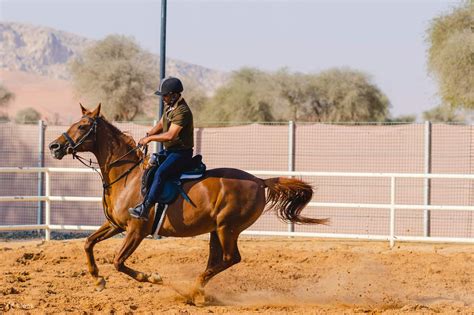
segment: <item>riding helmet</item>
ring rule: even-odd
[[[162,80],[159,90],[154,93],[157,95],[166,95],[172,93],[181,93],[184,89],[182,83],[178,78],[172,77],[167,77]]]

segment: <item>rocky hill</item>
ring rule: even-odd
[[[68,62],[81,55],[84,49],[92,44],[96,41],[73,34],[57,30],[51,28],[11,22],[0,22],[0,70],[15,71],[21,71],[54,79],[70,80],[70,75],[68,68]],[[227,74],[223,72],[213,70],[181,61],[170,59],[167,60],[167,74],[174,75],[193,80],[203,87],[205,91],[212,92],[226,80]]]

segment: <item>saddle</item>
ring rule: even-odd
[[[185,200],[194,205],[182,187],[182,182],[186,180],[195,179],[202,177],[206,170],[206,166],[202,161],[202,155],[195,155],[192,159],[190,164],[180,176],[178,177],[167,180],[163,185],[162,193],[160,195],[158,199],[158,203],[163,204],[170,204],[177,198],[178,194],[181,194]],[[166,157],[155,152],[150,159],[150,166],[145,171],[142,177],[141,186],[141,193],[144,198],[147,194],[153,181],[153,178],[158,168]]]

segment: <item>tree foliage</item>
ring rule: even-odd
[[[313,120],[335,122],[361,122],[384,121],[389,114],[389,103],[388,99],[379,88],[372,83],[370,77],[366,74],[360,71],[344,68],[337,68],[325,71],[315,76],[309,78],[309,82],[308,93],[310,97],[306,111],[307,117]]]
[[[427,121],[438,122],[457,122],[462,123],[466,122],[467,118],[463,110],[447,105],[440,105],[430,110],[423,112],[423,119]]]
[[[87,102],[92,104],[100,102],[103,104],[103,110],[108,117],[115,120],[132,120],[142,109],[143,104],[148,100],[159,81],[153,70],[155,65],[151,55],[142,50],[133,39],[118,35],[111,35],[98,42],[93,46],[85,50],[83,57],[72,62],[71,71],[76,92],[88,98]]]
[[[417,118],[416,115],[401,115],[399,116],[386,118],[385,122],[390,123],[413,123],[415,122]]]
[[[467,108],[474,108],[474,41],[474,33],[471,29],[473,10],[473,3],[466,1],[454,9],[450,13],[439,16],[432,20],[430,26],[427,31],[427,40],[429,45],[428,56],[428,62],[429,70],[438,81],[440,95],[444,101],[452,106]]]
[[[208,102],[203,105],[202,110],[199,114],[198,120],[208,122],[221,122],[219,121],[234,122],[271,121],[275,120],[272,114],[271,107],[269,100],[269,88],[268,75],[265,73],[256,69],[244,68],[233,74],[228,84],[218,89],[215,94]]]
[[[243,68],[233,74],[228,84],[218,89],[214,97],[204,104],[203,109],[199,116],[199,121],[206,122],[213,121],[250,122],[261,121],[316,121],[333,122],[356,121],[384,121],[388,115],[389,102],[385,95],[371,82],[369,76],[359,71],[344,68],[340,69],[333,69],[317,74],[290,73],[286,68],[274,73],[269,73],[250,68]]]
[[[21,124],[33,124],[37,123],[37,121],[41,119],[41,114],[33,108],[29,107],[28,107],[17,112],[15,118],[15,122]]]
[[[5,107],[14,99],[15,95],[10,91],[4,85],[0,83],[0,107]]]

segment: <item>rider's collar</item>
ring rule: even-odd
[[[181,95],[178,100],[172,105],[167,105],[168,109],[167,112],[168,110],[168,112],[173,110],[178,106],[174,106],[180,103],[183,99],[183,98]]]

